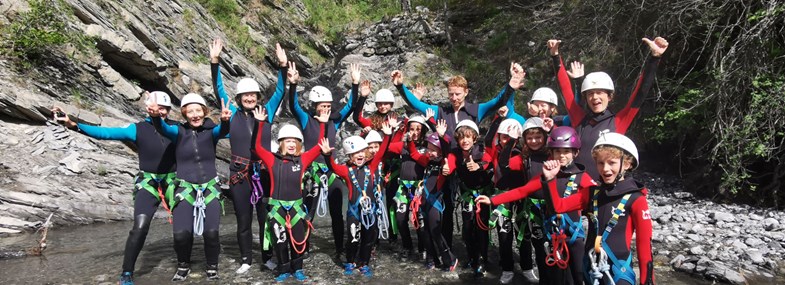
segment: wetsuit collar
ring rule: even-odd
[[[562,175],[562,174],[567,176],[584,172],[585,169],[583,165],[580,164],[573,161],[573,163],[561,168],[559,174]]]
[[[626,177],[625,179],[620,181],[615,184],[608,184],[602,183],[601,188],[603,189],[607,196],[617,196],[639,191],[645,187],[642,183],[638,182],[632,177]]]
[[[183,124],[186,128],[191,129],[201,130],[202,129],[211,129],[217,126],[210,118],[204,118],[204,120],[201,126],[195,128],[190,125],[190,123],[186,122],[187,123]]]
[[[598,113],[592,113],[590,118],[596,121],[601,121],[611,117],[614,115],[613,112],[612,112],[607,109],[602,112]]]

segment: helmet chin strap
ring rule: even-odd
[[[625,175],[624,165],[623,160],[624,162],[624,152],[622,152],[620,160],[620,164],[619,171],[613,183],[613,186],[617,186],[616,185],[620,180],[621,176],[622,178],[624,174]]]

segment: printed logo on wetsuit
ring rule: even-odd
[[[648,209],[646,210],[642,210],[642,214],[643,220],[651,220],[650,210]]]
[[[292,172],[297,172],[301,171],[301,166],[298,164],[296,164],[292,166]]]

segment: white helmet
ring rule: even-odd
[[[342,144],[344,153],[347,155],[350,155],[366,149],[368,145],[363,137],[357,136],[352,136],[343,140]]]
[[[180,107],[182,108],[189,104],[195,103],[200,104],[206,107],[206,103],[204,99],[200,95],[193,93],[187,93],[181,100],[181,105]]]
[[[523,133],[530,129],[539,128],[543,130],[544,132],[544,122],[541,118],[537,117],[531,117],[524,122],[522,133]]]
[[[594,146],[593,149],[599,146],[604,145],[608,145],[617,147],[632,155],[633,157],[633,162],[632,169],[637,168],[638,164],[638,153],[637,148],[632,140],[624,135],[617,133],[604,131],[599,134],[599,137]]]
[[[424,117],[419,115],[415,115],[408,119],[407,125],[413,123],[418,123],[425,127],[429,127],[428,126]]]
[[[172,107],[170,96],[166,93],[161,91],[154,91],[149,93],[150,95],[151,96],[147,99],[150,100],[155,100],[155,101],[159,106]]]
[[[515,119],[504,119],[499,125],[497,133],[500,134],[504,134],[516,139],[518,138],[518,134],[517,131],[509,132],[508,133],[508,129],[516,129],[520,130],[521,128],[521,124]]]
[[[294,138],[303,141],[303,136],[301,130],[297,127],[293,125],[289,124],[286,124],[281,127],[278,133],[277,140],[281,140],[287,138]]]
[[[395,99],[393,93],[389,89],[383,88],[384,89],[379,89],[375,94],[375,102],[378,103],[394,103]]]
[[[377,131],[373,130],[372,130],[366,135],[365,139],[366,143],[370,144],[371,143],[381,143],[383,140],[381,136]]]
[[[535,91],[532,96],[532,97],[529,102],[537,101],[541,101],[549,103],[555,105],[553,106],[558,106],[558,102],[557,95],[551,88],[546,87],[542,87],[535,90]]]
[[[613,82],[611,78],[607,73],[603,72],[592,72],[585,76],[581,88],[581,93],[588,90],[597,89],[609,90],[610,92],[614,92],[614,86]]]
[[[236,95],[253,92],[256,93],[260,93],[261,91],[259,85],[254,79],[250,78],[243,78],[237,83],[236,90]]]
[[[479,136],[479,129],[476,123],[470,120],[461,120],[456,126],[455,131],[457,131],[460,127],[467,126],[474,130]]]
[[[333,101],[332,95],[330,90],[323,86],[314,86],[309,93],[309,100],[314,103],[331,102]]]

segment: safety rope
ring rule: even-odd
[[[254,173],[251,177],[252,185],[252,191],[250,199],[251,204],[255,206],[258,202],[260,200],[263,198],[263,189],[260,180],[260,169],[258,169],[258,166],[254,166],[254,170],[253,168]]]
[[[204,188],[197,188],[197,195],[195,200],[193,204],[193,211],[194,221],[193,228],[194,232],[197,236],[201,236],[203,232],[204,228],[204,223],[206,204],[205,205]]]
[[[328,197],[329,187],[328,178],[326,174],[322,174],[319,178],[320,181],[319,192],[317,200],[317,206],[316,213],[318,217],[325,217],[327,214],[329,209],[328,208],[329,204]]]
[[[377,212],[378,219],[379,237],[380,238],[385,240],[389,238],[389,232],[390,222],[386,207],[384,196],[384,192],[382,188],[381,184],[377,184],[377,190],[375,194],[378,207]]]
[[[615,283],[611,274],[611,265],[607,262],[608,257],[606,252],[600,245],[601,240],[599,236],[597,236],[595,244],[595,248],[589,253],[590,263],[590,268],[589,275],[592,280],[593,285],[599,285],[601,281],[604,281],[604,284],[615,285]]]
[[[418,230],[423,226],[420,222],[420,217],[421,213],[420,210],[422,203],[422,193],[427,190],[424,189],[424,180],[419,182],[414,194],[411,198],[409,209],[410,209],[410,220],[414,229]]]
[[[568,266],[570,252],[567,246],[567,236],[564,231],[564,229],[561,229],[558,224],[554,220],[553,231],[550,235],[551,239],[550,243],[551,251],[546,257],[546,265],[551,266],[557,266],[561,269],[566,269]],[[558,216],[557,220],[560,220],[560,215],[556,215]]]
[[[286,223],[285,225],[287,229],[289,234],[292,247],[297,254],[303,254],[307,247],[307,241],[310,235],[312,229],[314,229],[312,223],[306,219],[304,220],[306,224],[306,232],[304,237],[302,241],[296,241],[292,232],[291,215],[287,212],[286,219]]]

